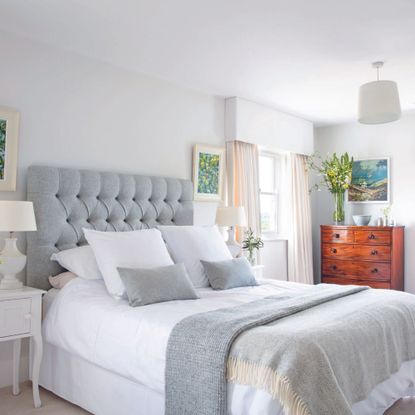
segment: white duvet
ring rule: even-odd
[[[159,393],[164,394],[164,373],[166,349],[169,335],[174,325],[182,319],[193,314],[236,305],[248,302],[286,290],[297,290],[305,287],[299,284],[263,279],[258,287],[246,287],[223,291],[214,291],[208,288],[197,290],[201,300],[168,302],[133,308],[125,300],[115,300],[109,296],[102,280],[88,280],[77,278],[65,286],[55,297],[46,314],[43,324],[44,340],[90,362],[142,384]],[[380,414],[398,398],[407,394],[415,379],[415,361],[403,365],[400,371],[392,378],[377,387],[366,400],[354,405],[354,413],[359,414]],[[278,401],[273,400],[266,392],[256,390],[248,386],[230,385],[229,392],[230,413],[241,415],[247,413],[254,415],[277,415],[283,413]],[[244,407],[250,407],[249,412],[244,411]]]

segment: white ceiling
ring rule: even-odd
[[[360,84],[374,79],[375,73],[370,66],[371,61],[382,59],[387,61],[381,77],[398,81],[403,110],[415,109],[415,0],[0,0],[0,29],[42,41],[123,67],[165,79],[184,86],[220,96],[238,96],[257,101],[322,124],[341,122],[356,119],[357,90]]]

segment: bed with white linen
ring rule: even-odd
[[[167,340],[174,325],[188,315],[225,307],[230,307],[286,290],[297,290],[296,284],[264,280],[258,287],[240,288],[218,292],[207,288],[198,290],[201,300],[196,304],[186,301],[168,302],[133,308],[125,301],[117,301],[109,296],[102,281],[92,281],[79,278],[72,281],[56,294],[43,323],[43,333],[46,344],[41,373],[41,385],[94,413],[101,414],[164,414],[164,371]],[[373,390],[366,400],[354,405],[353,409],[356,414],[380,414],[401,396],[412,396],[415,376],[415,361],[405,363],[397,374]],[[278,415],[284,413],[279,403],[266,392],[242,385],[229,384],[228,399],[230,403],[229,414],[240,415]]]
[[[174,325],[186,317],[198,313],[239,305],[278,293],[300,289],[300,285],[262,280],[258,287],[245,287],[222,291],[214,291],[209,288],[198,289],[199,301],[174,301],[133,308],[123,299],[115,299],[109,295],[103,281],[77,277],[58,292],[48,293],[45,298],[47,305],[43,327],[44,341],[44,355],[41,371],[41,385],[68,400],[96,414],[164,414],[164,374],[167,342]],[[47,288],[47,276],[59,273],[63,269],[49,259],[51,254],[85,244],[82,228],[93,228],[104,231],[124,231],[153,227],[160,224],[187,225],[192,223],[191,183],[185,181],[43,167],[33,167],[29,171],[28,198],[34,202],[39,232],[28,237],[28,285]],[[366,399],[353,405],[353,412],[357,414],[380,414],[401,396],[414,395],[415,360],[403,364],[398,372],[375,387]],[[252,414],[280,415],[284,413],[278,399],[272,399],[267,392],[244,385],[228,383],[228,413],[237,415]]]

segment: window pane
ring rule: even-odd
[[[261,230],[264,232],[276,232],[277,230],[276,226],[277,208],[277,201],[276,195],[271,195],[261,194],[260,197],[261,219]]]
[[[275,163],[274,158],[269,156],[259,156],[259,178],[260,188],[261,192],[266,192],[266,193],[275,191],[275,182],[274,184],[275,176],[275,167],[274,169]]]

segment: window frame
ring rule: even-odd
[[[263,150],[259,150],[259,166],[261,157],[267,157],[273,159],[273,175],[274,173],[273,182],[274,192],[261,191],[261,183],[259,183],[259,189],[260,211],[260,218],[262,213],[261,208],[261,196],[273,196],[275,199],[275,205],[274,218],[275,228],[271,230],[263,230],[261,222],[261,236],[268,240],[282,239],[279,230],[279,216],[278,212],[279,208],[279,193],[277,183],[278,183],[277,176],[278,166],[277,166],[279,154],[269,151]],[[260,171],[260,165],[259,168]]]

